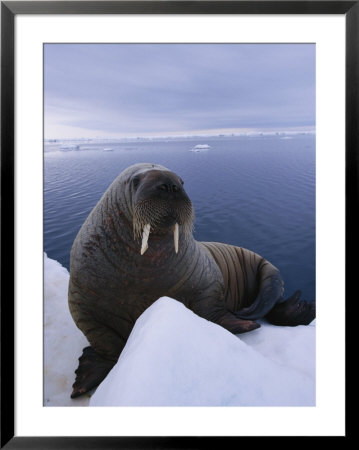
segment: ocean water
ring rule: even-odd
[[[194,236],[197,240],[223,242],[243,247],[258,253],[280,269],[285,285],[285,296],[289,296],[297,289],[302,290],[302,298],[309,300],[315,299],[315,136],[310,134],[292,135],[275,135],[157,140],[119,142],[101,141],[77,142],[78,150],[63,142],[45,143],[44,164],[44,250],[50,258],[55,259],[68,269],[71,246],[83,222],[112,181],[126,167],[139,162],[148,162],[161,164],[176,172],[184,181],[184,186],[194,206],[196,218]],[[210,148],[191,151],[196,145],[209,145]]]

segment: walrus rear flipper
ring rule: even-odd
[[[215,260],[222,273],[225,290],[225,299],[226,307],[242,319],[247,320],[254,320],[262,318],[273,308],[276,303],[283,301],[283,281],[278,269],[258,254],[244,248],[221,243],[207,242],[200,242],[207,249]]]
[[[257,319],[262,318],[268,314],[276,304],[280,304],[283,300],[283,281],[279,272],[278,269],[267,261],[263,259],[257,268],[257,274],[258,292],[251,305],[241,309],[238,312],[239,316],[244,319]]]
[[[234,334],[239,334],[251,331],[260,327],[260,324],[254,321],[250,320],[244,320],[231,313],[228,313],[217,321],[216,323],[220,325],[229,331]]]
[[[271,323],[275,325],[290,326],[307,325],[313,321],[316,315],[315,302],[308,302],[304,300],[300,300],[301,291],[298,290],[289,298],[283,302],[276,304],[272,310],[266,315],[266,319]]]
[[[76,379],[73,385],[73,391],[71,395],[71,398],[79,397],[99,385],[107,375],[115,364],[115,361],[103,358],[99,354],[95,352],[91,346],[89,346],[83,349],[83,353],[79,360],[79,368],[75,371],[76,375]]]

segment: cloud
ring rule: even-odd
[[[46,44],[44,61],[45,129],[45,137],[60,137],[51,135],[65,126],[68,133],[73,128],[85,133],[117,134],[121,135],[218,128],[247,127],[273,127],[315,125],[315,46],[311,44],[91,44]]]

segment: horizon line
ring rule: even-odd
[[[203,137],[224,137],[253,135],[286,134],[309,133],[316,133],[316,128],[314,124],[310,126],[284,127],[278,128],[246,128],[224,129],[203,130],[191,131],[164,132],[162,133],[144,133],[120,135],[100,135],[96,136],[58,137],[43,137],[44,141],[49,141],[70,140],[74,141],[79,140],[97,140],[101,139],[106,140],[126,140],[149,139],[163,139],[180,138]]]

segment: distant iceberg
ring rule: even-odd
[[[210,145],[206,144],[199,144],[194,147],[196,149],[209,149],[210,147]]]
[[[60,150],[63,151],[69,151],[78,150],[80,149],[80,145],[75,144],[72,144],[68,145],[64,145],[60,146]]]
[[[189,151],[196,152],[198,152],[207,150],[211,148],[210,145],[206,144],[199,144],[195,146]]]

